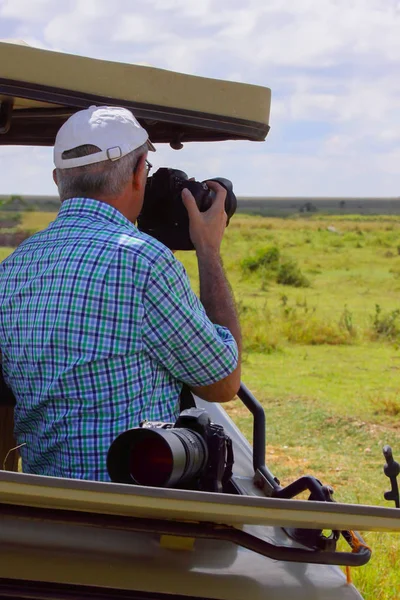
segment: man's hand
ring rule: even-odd
[[[206,212],[200,212],[193,196],[187,188],[183,189],[182,194],[182,200],[188,212],[189,218],[189,229],[190,237],[198,255],[209,252],[219,254],[222,240],[226,226],[227,220],[227,215],[225,211],[225,201],[227,192],[223,186],[216,182],[212,181],[205,182],[209,188],[215,192],[216,196],[213,201],[212,205]]]

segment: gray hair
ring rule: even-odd
[[[145,144],[116,161],[103,161],[89,165],[64,169],[56,168],[57,184],[61,201],[75,197],[91,197],[99,195],[108,197],[117,196],[121,193],[131,177],[134,170],[141,156],[147,152],[147,145]],[[101,150],[97,146],[91,145],[82,145],[73,149],[63,152],[62,157],[64,159],[75,158],[95,153]]]

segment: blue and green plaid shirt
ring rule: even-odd
[[[106,457],[110,444],[120,432],[136,426],[144,419],[171,421],[177,417],[182,382],[195,386],[204,386],[222,379],[234,370],[238,357],[236,344],[228,329],[211,324],[197,296],[192,292],[184,267],[163,244],[141,232],[118,211],[105,203],[85,198],[74,198],[64,202],[56,219],[48,228],[25,241],[0,265],[0,347],[5,378],[16,396],[15,428],[18,444],[25,444],[21,449],[24,472],[83,479],[108,480]]]

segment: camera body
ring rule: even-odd
[[[175,423],[165,423],[144,421],[140,427],[126,431],[118,436],[110,447],[107,458],[107,467],[110,477],[114,482],[198,490],[204,491],[223,492],[232,475],[233,459],[232,439],[226,435],[222,426],[211,422],[209,415],[204,409],[190,408],[182,412]]]
[[[154,175],[148,178],[146,186],[143,207],[138,219],[138,229],[156,238],[172,250],[190,250],[194,248],[189,235],[189,220],[187,211],[182,201],[182,190],[187,187],[193,195],[200,211],[204,212],[210,208],[215,194],[204,182],[189,180],[187,174],[180,170],[168,168],[159,168]],[[220,183],[226,190],[225,210],[228,216],[227,224],[237,208],[237,201],[231,182],[224,178],[214,178],[210,180]]]

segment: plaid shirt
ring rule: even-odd
[[[106,468],[106,457],[109,446],[120,432],[138,425],[142,419],[174,421],[179,412],[179,397],[183,382],[195,386],[208,385],[225,377],[234,370],[238,358],[236,342],[226,328],[212,324],[191,288],[184,267],[163,244],[139,231],[118,211],[105,203],[85,198],[74,198],[64,202],[56,219],[48,228],[25,241],[0,265],[0,343],[5,378],[16,396],[15,431],[21,450],[24,472],[82,479],[109,480]]]

